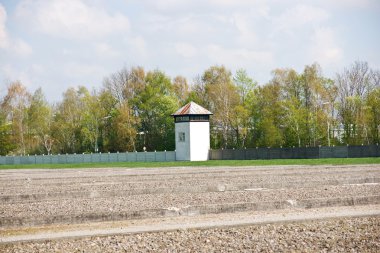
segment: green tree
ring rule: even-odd
[[[247,99],[247,96],[249,96],[257,86],[257,82],[253,81],[253,79],[249,77],[245,69],[238,69],[236,72],[235,76],[233,78],[234,83],[237,88],[238,92],[240,96],[241,102],[244,105]]]
[[[28,109],[28,117],[29,133],[30,145],[29,150],[33,153],[44,153],[44,150],[46,150],[47,154],[50,154],[52,148],[53,142],[51,135],[52,114],[52,110],[45,97],[41,88],[38,88],[34,93],[31,98],[30,106]]]
[[[247,142],[249,138],[252,134],[253,126],[252,110],[254,110],[253,106],[255,98],[255,91],[257,86],[257,82],[253,81],[253,79],[249,77],[244,69],[238,69],[233,79],[233,80],[238,92],[240,100],[239,104],[235,106],[232,120],[232,124],[234,131],[235,129],[237,144],[236,142],[236,147],[245,147]]]
[[[368,142],[374,144],[379,144],[380,142],[380,87],[379,87],[375,89],[371,91],[370,91],[366,99],[366,118],[368,129]]]
[[[254,108],[255,110],[253,114],[255,119],[254,128],[254,138],[255,142],[252,144],[255,146],[272,147],[278,147],[283,145],[283,140],[282,133],[283,121],[284,117],[283,114],[283,110],[280,98],[281,94],[281,86],[276,83],[271,83],[259,88],[256,95],[257,100]]]
[[[139,122],[139,118],[134,115],[132,110],[130,106],[125,102],[122,104],[117,106],[113,112],[112,111],[111,124],[112,128],[111,129],[110,141],[112,145],[111,151],[136,151],[136,139],[138,134],[137,130]]]
[[[189,86],[185,77],[181,76],[178,76],[173,79],[173,90],[177,100],[178,100],[180,105],[184,105],[187,101],[189,97],[190,91],[190,90]]]
[[[30,105],[31,96],[24,85],[19,81],[11,83],[8,87],[7,93],[3,100],[1,106],[1,108],[7,119],[11,122],[12,130],[12,140],[16,145],[15,153],[18,154],[26,155],[27,151],[28,143],[27,144],[28,138],[27,139],[28,133],[28,114],[27,112]]]
[[[212,141],[212,143],[220,143],[225,148],[233,146],[237,143],[231,137],[231,133],[234,129],[232,124],[235,111],[235,107],[239,105],[239,95],[236,86],[233,85],[231,72],[223,66],[212,66],[203,73],[202,78],[202,85],[204,88],[200,89],[205,91],[205,95],[204,99],[207,99],[202,104],[212,112],[215,113],[211,119],[211,127],[217,131],[211,137],[211,139],[221,136],[218,134],[219,130],[223,139],[219,141]]]
[[[81,124],[83,115],[82,112],[82,108],[84,108],[83,102],[81,99],[86,92],[88,92],[85,87],[81,87],[77,89],[69,88],[63,95],[63,101],[59,103],[55,111],[54,121],[52,125],[52,134],[54,139],[57,143],[55,151],[61,153],[73,153],[82,151],[81,142]]]
[[[301,147],[302,144],[305,144],[305,136],[307,135],[306,131],[308,130],[305,126],[307,125],[308,113],[307,109],[301,105],[300,101],[293,97],[287,100],[283,101],[283,105],[285,114],[284,122],[286,127],[285,143],[289,146],[296,146]]]
[[[12,126],[11,122],[7,122],[3,113],[0,113],[0,155],[6,155],[13,151],[16,147],[15,143],[12,140]]]
[[[136,108],[136,113],[140,120],[140,126],[137,132],[142,133],[141,138],[139,141],[138,149],[141,150],[144,146],[148,150],[174,150],[175,143],[174,140],[174,126],[171,114],[178,108],[179,104],[175,97],[172,84],[169,77],[159,70],[151,71],[146,74],[144,88],[132,101],[132,108]]]
[[[82,149],[85,149],[86,151],[90,151],[99,152],[99,146],[100,128],[104,120],[108,118],[106,110],[102,107],[98,96],[94,90],[92,94],[86,89],[83,89],[82,93],[81,102],[83,106],[81,112],[82,116],[81,117],[81,131]]]
[[[338,73],[335,81],[338,88],[338,109],[340,120],[344,127],[344,141],[348,144],[362,144],[365,140],[368,133],[368,126],[364,116],[365,114],[365,100],[369,93],[379,85],[377,81],[372,77],[373,70],[371,70],[366,62],[356,62],[348,68],[345,68],[342,73]]]

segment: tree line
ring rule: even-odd
[[[358,61],[346,68],[333,79],[325,78],[318,63],[305,66],[301,73],[289,68],[276,69],[272,71],[272,80],[261,86],[241,68],[233,74],[223,66],[212,66],[195,78],[191,84],[181,75],[172,79],[161,70],[145,71],[143,67],[124,68],[104,78],[102,89],[90,91],[84,86],[66,89],[60,102],[53,104],[48,103],[41,88],[31,93],[19,80],[8,84],[6,94],[0,94],[0,154],[38,154],[100,152],[151,151],[175,150],[174,121],[170,115],[189,101],[194,101],[214,113],[211,117],[211,148],[291,147],[376,144],[380,142],[380,71],[370,68],[367,63]]]

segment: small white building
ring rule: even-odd
[[[176,160],[201,161],[205,161],[209,159],[210,139],[210,129],[209,118],[212,113],[194,102],[190,102],[181,108],[172,115],[175,121],[175,134],[176,156]]]

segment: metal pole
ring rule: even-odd
[[[328,144],[329,148],[330,146],[330,133],[329,135],[330,128],[330,124],[328,120],[327,122],[327,128],[328,126],[327,130]]]

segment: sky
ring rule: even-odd
[[[244,68],[249,75],[261,85],[267,83],[272,78],[271,71],[277,68],[293,68],[301,73],[306,64],[320,63],[324,75],[331,78],[356,61],[366,61],[372,69],[380,69],[380,0],[213,0],[65,0],[0,0],[0,97],[4,97],[8,83],[19,80],[32,92],[41,86],[49,102],[56,102],[61,100],[63,92],[70,87],[85,86],[91,90],[101,88],[104,78],[124,67],[142,66],[146,70],[159,69],[172,78],[178,75],[186,77],[190,83],[212,65],[223,65],[234,73],[238,69]]]

